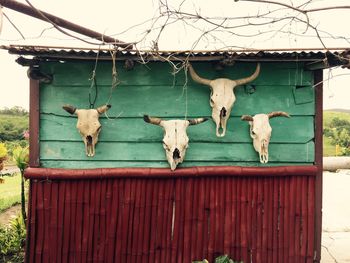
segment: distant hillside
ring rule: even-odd
[[[349,113],[350,115],[350,109],[327,109],[329,110],[324,110],[324,112],[336,112]]]

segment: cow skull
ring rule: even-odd
[[[183,162],[188,145],[189,141],[186,130],[189,125],[194,125],[199,124],[206,121],[208,118],[200,118],[188,120],[163,120],[159,118],[151,117],[147,115],[143,116],[145,122],[160,126],[164,129],[163,146],[165,150],[167,159],[172,171],[174,171],[179,163]]]
[[[64,105],[62,108],[71,114],[76,114],[78,118],[77,124],[77,128],[84,142],[85,146],[85,151],[87,156],[91,157],[95,155],[95,146],[98,141],[98,137],[102,127],[99,121],[99,115],[106,112],[112,105],[104,105],[95,109],[78,109],[73,106],[69,105]]]
[[[280,116],[286,117],[290,117],[288,113],[280,111],[277,112],[272,112],[268,114],[257,114],[253,117],[249,115],[242,115],[241,120],[249,121],[250,127],[250,135],[253,140],[253,144],[255,151],[259,153],[260,161],[262,163],[268,163],[268,148],[271,136],[272,130],[268,119]]]
[[[197,75],[190,63],[188,67],[190,75],[195,82],[209,86],[211,89],[210,101],[210,105],[212,108],[212,117],[216,125],[216,136],[221,137],[225,136],[227,121],[229,117],[234,103],[236,99],[234,92],[234,89],[236,86],[245,84],[254,80],[258,77],[260,70],[260,63],[258,63],[255,72],[250,76],[245,78],[234,80],[229,79],[225,78],[220,78],[212,80],[203,78]]]

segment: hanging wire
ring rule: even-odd
[[[89,105],[90,109],[91,109],[95,108],[95,104],[98,96],[98,90],[96,78],[96,71],[98,63],[99,58],[100,48],[101,47],[99,44],[99,49],[98,49],[95,61],[94,69],[93,69],[91,78],[89,79],[91,82],[90,88],[89,91]],[[92,97],[92,92],[93,88],[95,90],[95,94],[93,100]]]
[[[116,60],[118,49],[119,48],[115,48],[112,52],[110,49],[110,52],[112,60],[112,81],[110,89],[110,91],[108,99],[106,103],[106,105],[110,104],[111,98],[112,100],[113,93],[117,86],[120,82],[118,79],[118,74],[116,66]],[[123,111],[122,111],[115,117],[109,117],[107,114],[107,112],[105,112],[105,115],[107,119],[116,119],[120,117],[122,115]]]
[[[117,70],[116,67],[116,58],[118,49],[114,49],[113,51],[110,51],[111,56],[112,60],[112,82],[110,90],[110,93],[107,101],[106,104],[110,104],[110,102],[112,98],[113,92],[116,88],[119,83]]]
[[[183,90],[185,91],[185,120],[187,120],[188,116],[188,91],[187,87],[188,77],[188,65],[189,67],[188,63],[190,63],[186,60],[184,63],[183,68],[184,68],[185,78],[185,82],[183,86]]]

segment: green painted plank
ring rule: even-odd
[[[174,85],[182,85],[187,81],[183,69],[176,74],[173,74],[174,70],[170,64],[166,62],[151,62],[146,65],[136,64],[133,70],[127,71],[124,67],[122,62],[117,63],[118,78],[121,85]],[[301,63],[265,63],[261,64],[261,71],[259,76],[253,83],[257,85],[312,85],[313,81],[312,71],[304,71]],[[94,62],[68,62],[62,63],[56,62],[46,63],[41,65],[41,70],[54,75],[53,84],[58,87],[65,86],[74,86],[89,85],[91,76],[95,65]],[[226,77],[232,79],[236,79],[248,76],[254,72],[257,63],[239,62],[235,63],[232,67],[227,67],[222,70],[217,70],[214,64],[206,62],[193,62],[192,64],[199,75],[210,79]],[[98,85],[110,85],[112,80],[111,76],[112,68],[112,63],[109,61],[100,61],[97,66],[96,77]],[[188,82],[192,83],[191,78]]]
[[[109,141],[126,142],[161,142],[163,135],[163,129],[159,127],[145,123],[142,117],[134,118],[129,118],[107,119],[103,116],[99,119],[103,127],[99,139],[105,142]],[[306,143],[314,138],[314,128],[313,124],[314,118],[311,116],[297,116],[289,118],[274,118],[270,120],[273,131],[271,139],[271,143]],[[190,126],[187,131],[191,142],[241,142],[248,143],[252,141],[249,135],[249,122],[241,121],[239,117],[231,117],[229,121],[226,136],[222,138],[216,137],[215,132],[215,123],[211,120],[196,126]],[[80,141],[81,138],[76,127],[77,118],[69,116],[58,116],[46,114],[41,114],[40,136],[40,140],[49,141]]]
[[[83,160],[126,161],[165,161],[165,154],[161,143],[135,143],[101,142],[97,145],[96,154],[93,158],[86,156],[83,142],[48,142],[42,141],[40,144],[40,160]],[[251,143],[242,144],[228,143],[198,143],[192,142],[185,156],[187,161],[208,161],[249,162],[258,161],[258,154],[255,152]],[[276,161],[283,162],[314,162],[314,142],[311,141],[305,144],[270,144],[270,155],[269,157],[272,162]]]
[[[141,116],[145,113],[162,117],[185,116],[187,111],[187,116],[211,116],[211,108],[209,104],[210,89],[205,87],[193,86],[187,87],[187,98],[182,86],[136,86],[124,87],[126,86],[115,89],[111,102],[112,106],[108,113],[110,116],[133,117],[137,117]],[[243,87],[237,88],[235,92],[236,96],[236,101],[231,114],[234,116],[240,116],[244,114],[267,113],[273,111],[285,111],[293,115],[314,115],[315,109],[315,105],[314,100],[308,103],[296,104],[293,93],[294,86],[256,86],[256,91],[252,94],[248,94]],[[61,107],[65,104],[71,104],[79,108],[89,108],[89,87],[70,87],[58,88],[52,86],[41,87],[41,112],[46,113],[53,113],[61,115],[65,113]],[[110,94],[108,86],[99,87],[99,91],[96,106],[105,104]]]
[[[166,161],[152,162],[123,162],[117,161],[112,162],[106,161],[93,161],[95,162],[87,161],[63,161],[41,161],[41,167],[50,168],[80,169],[99,168],[120,168],[125,167],[141,167],[168,168],[169,166]],[[179,165],[178,168],[184,167],[205,166],[242,166],[265,167],[291,165],[297,166],[304,165],[313,165],[313,163],[292,163],[274,162],[270,162],[267,164],[263,164],[255,162],[186,162]]]

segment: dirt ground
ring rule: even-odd
[[[21,205],[19,204],[8,209],[1,213],[0,214],[0,225],[5,225],[7,224],[19,214],[21,210]]]

